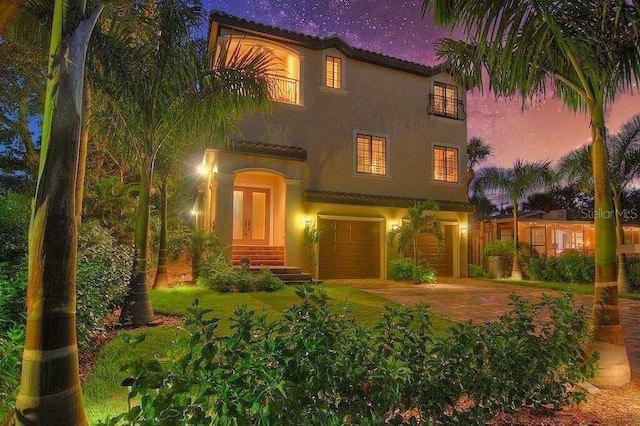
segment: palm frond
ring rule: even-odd
[[[507,168],[491,166],[483,167],[478,170],[474,181],[474,190],[479,191],[493,191],[499,194],[507,197],[516,204],[521,199],[533,193],[538,190],[550,187],[557,180],[551,168],[549,161],[532,162],[528,162],[518,159],[513,164],[512,168]]]

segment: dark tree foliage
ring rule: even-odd
[[[45,54],[31,46],[19,45],[0,38],[0,186],[18,191],[27,194],[32,194],[34,188],[39,154],[39,142],[33,133],[30,127],[37,123],[42,110],[42,99],[44,92]]]
[[[530,195],[522,205],[523,211],[540,210],[547,212],[554,210],[567,210],[567,220],[587,220],[593,216],[594,202],[593,196],[580,191],[576,186],[568,185],[567,186],[555,187],[549,191]]]

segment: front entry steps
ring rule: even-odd
[[[280,246],[260,246],[234,245],[232,248],[232,264],[236,266],[240,265],[241,258],[249,258],[251,266],[272,266],[276,267],[285,265],[284,251],[284,247]]]
[[[256,271],[266,267],[286,284],[301,284],[313,282],[312,274],[303,273],[301,268],[295,267],[285,266],[284,247],[272,246],[250,246],[234,245],[232,248],[232,265],[239,266],[242,258],[248,258],[250,261],[250,269]]]
[[[302,272],[302,269],[298,267],[281,266],[277,267],[271,266],[267,266],[272,273],[283,281],[285,284],[290,285],[305,284],[314,282],[311,274]],[[253,271],[259,271],[266,266],[253,266],[253,265],[249,268]]]

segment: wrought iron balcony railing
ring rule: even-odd
[[[466,120],[466,114],[464,110],[464,103],[460,100],[449,98],[442,96],[431,94],[429,96],[428,113],[436,116],[449,118],[457,120]]]
[[[281,102],[291,103],[295,104],[299,103],[298,91],[299,85],[299,80],[281,76],[274,75],[270,76],[271,82],[270,86],[271,90],[271,95],[274,100]]]

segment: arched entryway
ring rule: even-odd
[[[272,171],[257,169],[239,171],[235,175],[233,183],[233,233],[232,240],[234,260],[245,255],[259,260],[258,263],[267,265],[284,263],[284,250],[286,233],[285,224],[286,192],[287,188],[285,178],[281,175]]]

